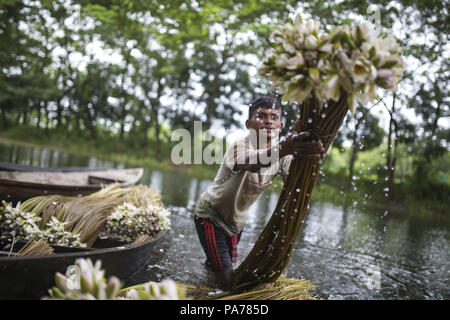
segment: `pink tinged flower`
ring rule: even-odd
[[[117,294],[120,289],[121,285],[121,283],[119,279],[117,277],[113,276],[108,279],[108,283],[106,289],[106,298],[109,299],[113,299]]]
[[[87,293],[88,292],[92,292],[94,289],[94,283],[92,273],[88,271],[85,270],[81,272],[80,281],[80,287],[82,291],[83,292]]]
[[[139,300],[139,296],[137,290],[133,289],[126,291],[126,296],[128,299],[135,300]]]
[[[304,65],[304,61],[305,62],[302,54],[300,53],[302,52],[297,52],[295,56],[291,57],[288,61],[288,66],[287,64],[286,69],[291,70],[295,70]]]
[[[303,24],[303,21],[300,14],[296,14],[295,18],[294,19],[294,27],[296,27]]]
[[[395,76],[395,72],[393,70],[387,69],[381,69],[377,71],[377,76],[381,78],[390,78]]]
[[[333,49],[333,45],[332,44],[328,42],[323,42],[325,43],[320,44],[318,48],[318,50],[322,52],[331,53],[332,49]]]
[[[337,54],[337,56],[342,64],[342,65],[347,71],[351,71],[353,64],[352,60],[351,60],[343,50],[340,50]]]

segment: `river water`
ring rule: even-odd
[[[289,264],[284,273],[289,277],[302,278],[315,282],[316,287],[314,292],[318,297],[326,299],[450,299],[449,280],[450,266],[449,245],[449,216],[431,212],[425,215],[370,208],[353,205],[346,207],[316,200],[310,203],[311,208],[301,228]],[[165,206],[171,211],[171,230],[162,238],[152,258],[144,268],[127,280],[126,285],[141,283],[152,280],[157,281],[167,278],[180,282],[207,284],[211,282],[211,275],[207,273],[203,265],[205,257],[198,240],[192,218],[192,209],[200,195],[213,181],[201,180],[171,172],[165,172],[145,168],[144,175],[140,183],[154,187],[160,192]],[[41,148],[0,144],[0,161],[55,167],[80,166],[96,168],[123,168],[127,165]],[[238,249],[239,254],[238,263],[248,254],[274,209],[278,199],[278,193],[265,192],[251,208]]]

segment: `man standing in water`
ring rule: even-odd
[[[321,158],[324,151],[321,141],[313,142],[304,139],[310,136],[309,132],[295,133],[291,131],[283,141],[278,142],[278,137],[283,125],[281,121],[281,105],[274,97],[264,96],[255,100],[250,104],[248,119],[245,124],[250,133],[244,137],[234,142],[229,146],[213,183],[200,197],[195,210],[194,220],[200,241],[207,258],[206,265],[213,270],[217,286],[225,290],[231,290],[233,275],[233,265],[237,260],[237,247],[249,208],[260,196],[277,174],[281,174],[285,182],[288,172],[294,154],[299,157],[313,159]]]

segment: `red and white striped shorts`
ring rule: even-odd
[[[219,227],[217,226],[208,219],[202,218],[195,216],[194,220],[199,238],[200,241],[208,260],[208,264],[214,272],[233,268],[233,264],[237,262],[238,253],[237,252],[237,245],[241,237],[242,231],[238,234],[230,237]]]

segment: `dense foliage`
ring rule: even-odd
[[[346,120],[345,127],[335,144],[341,150],[351,149],[344,170],[332,171],[335,156],[326,158],[323,166],[331,182],[335,174],[347,176],[348,186],[355,185],[355,179],[383,181],[376,186],[388,190],[388,196],[393,197],[408,193],[437,200],[445,199],[449,189],[447,160],[449,139],[448,60],[448,1],[409,1],[403,0],[370,2],[364,1],[281,1],[277,0],[217,1],[146,1],[116,0],[110,1],[74,0],[66,1],[2,0],[0,4],[0,127],[8,133],[25,126],[40,128],[50,136],[54,132],[60,137],[62,132],[104,145],[108,144],[111,151],[123,152],[120,146],[139,151],[140,156],[157,155],[161,157],[170,156],[170,131],[180,127],[193,131],[193,121],[203,120],[203,129],[242,127],[247,105],[256,95],[270,91],[269,83],[258,76],[257,71],[268,54],[269,36],[276,26],[292,18],[299,9],[306,18],[318,19],[324,28],[365,18],[381,24],[383,33],[390,29],[400,43],[405,57],[405,74],[395,95],[386,90],[377,102],[358,107],[354,118]],[[383,159],[369,170],[356,170],[359,155],[366,150],[382,150]],[[295,106],[285,104],[285,129],[295,117]],[[373,9],[375,5],[379,10],[379,16]]]

